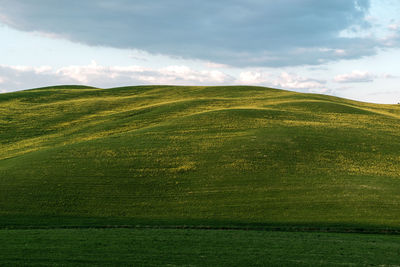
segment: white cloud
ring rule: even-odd
[[[30,71],[34,70],[34,68],[29,66],[9,66],[9,68],[17,71],[24,72]]]
[[[238,79],[239,84],[257,85],[261,85],[279,88],[286,89],[291,89],[304,91],[311,92],[312,90],[320,92],[326,90],[325,81],[321,80],[306,78],[295,74],[284,72],[277,76],[270,73],[265,72],[249,71],[241,72]]]
[[[346,50],[342,49],[335,49],[335,54],[339,56],[345,56],[346,54]]]
[[[325,87],[325,81],[314,79],[306,78],[296,75],[283,72],[275,83],[277,87],[279,87],[289,89],[321,89]]]
[[[57,68],[53,68],[46,66],[33,67],[31,66],[10,66],[0,65],[0,89],[4,89],[9,91],[61,84],[80,84],[94,86],[104,88],[130,85],[149,84],[203,85],[226,85],[233,84],[258,85],[309,92],[313,91],[318,92],[322,92],[326,91],[325,81],[307,78],[291,73],[283,72],[279,74],[275,74],[263,71],[244,71],[238,74],[236,78],[221,71],[216,69],[202,70],[197,70],[184,65],[173,65],[162,68],[153,68],[131,65],[133,66],[104,66],[93,61],[87,65],[74,65]],[[4,80],[2,77],[8,77]]]
[[[18,65],[12,66],[0,65],[0,67],[4,67],[9,68],[16,71],[21,72],[34,72],[38,74],[43,73],[50,72],[52,71],[52,67],[48,66],[41,66],[37,67],[27,66]]]
[[[383,79],[393,79],[398,78],[398,76],[387,73],[384,73],[382,76]]]
[[[400,24],[395,24],[397,23],[388,25],[388,27],[390,30],[397,31],[400,29]]]
[[[239,83],[244,84],[259,84],[267,82],[267,80],[265,76],[268,75],[265,73],[261,74],[263,73],[252,71],[244,71],[246,72],[241,72],[239,76]]]
[[[207,85],[229,84],[235,79],[219,70],[196,70],[184,65],[176,66],[170,66],[160,69],[150,68],[139,66],[102,66],[93,61],[87,65],[72,65],[54,69],[47,66],[34,67],[28,66],[10,66],[0,65],[0,81],[1,87],[10,90],[25,89],[29,88],[61,84],[79,84],[90,85],[100,87],[111,87],[128,85],[147,84]],[[1,77],[8,77],[7,81]]]
[[[170,66],[159,70],[162,80],[174,82],[185,81],[189,82],[206,83],[225,83],[230,81],[233,79],[229,75],[217,70],[207,70],[197,71],[190,68],[186,66]]]
[[[340,83],[354,83],[371,82],[377,77],[376,75],[371,73],[367,71],[363,71],[355,70],[350,73],[346,74],[343,74],[335,76],[334,81]]]
[[[91,76],[92,78],[94,77],[103,75],[108,77],[111,78],[109,73],[106,73],[106,68],[97,64],[95,61],[92,61],[91,64],[84,66],[69,66],[60,68],[55,71],[55,74],[70,78],[84,84],[88,84],[90,80]]]

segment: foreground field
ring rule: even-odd
[[[0,230],[0,257],[2,265],[17,266],[27,265],[32,266],[56,266],[60,265],[77,266],[97,265],[106,266],[120,266],[124,265],[137,266],[336,266],[340,265],[349,266],[393,266],[399,263],[400,251],[400,236],[318,233],[301,233],[254,231],[188,230],[142,229],[48,229],[46,230]]]
[[[109,89],[74,87],[54,87],[4,94],[0,94],[0,225],[61,225],[68,223],[75,225],[136,224],[230,226],[255,225],[285,225],[328,226],[356,228],[400,228],[400,122],[400,109],[398,105],[377,105],[320,95],[298,93],[259,87],[197,87],[144,86]]]

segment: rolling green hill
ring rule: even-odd
[[[4,226],[21,225],[172,225],[240,227],[245,226],[297,226],[363,228],[400,228],[400,106],[363,103],[324,95],[306,94],[260,87],[205,87],[145,86],[105,89],[77,86],[59,86],[0,94],[0,224]]]

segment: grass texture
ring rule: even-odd
[[[19,226],[84,225],[203,225],[207,226],[296,225],[301,226],[400,229],[400,107],[396,105],[382,105],[358,102],[324,95],[306,94],[260,87],[235,86],[225,87],[146,86],[105,89],[76,86],[59,86],[0,94],[0,224],[4,227]]]
[[[250,231],[237,230],[233,231],[203,230],[115,229],[52,229],[50,230],[0,230],[0,261],[3,266],[397,266],[400,253],[400,236],[327,233],[305,233]]]

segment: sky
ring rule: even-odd
[[[121,86],[156,84],[195,85],[253,85],[271,87],[301,92],[326,94],[374,103],[400,103],[400,0],[171,0],[85,0],[0,0],[0,87],[0,93],[61,84],[80,84],[106,88]]]

